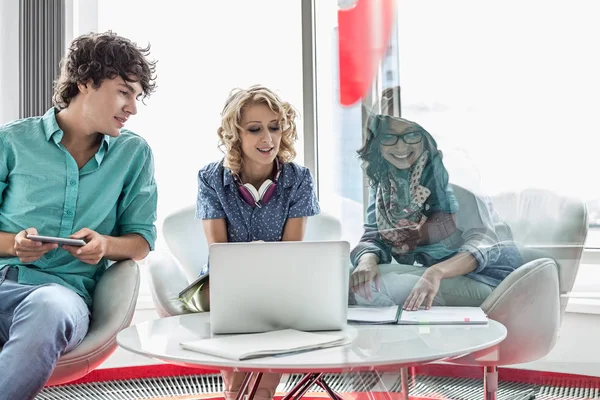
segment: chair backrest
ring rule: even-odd
[[[195,206],[192,205],[184,208],[168,216],[163,223],[163,235],[170,252],[175,257],[182,267],[189,281],[197,277],[202,267],[208,260],[208,248],[204,231],[202,221],[195,218]],[[341,222],[332,216],[324,212],[308,219],[304,241],[341,240]]]
[[[528,189],[518,193],[508,193],[497,195],[491,198],[494,209],[511,229],[515,242],[526,249],[522,252],[526,261],[543,256],[550,256],[556,261],[559,267],[559,285],[561,294],[571,291],[576,277],[588,230],[587,208],[584,202],[574,199],[558,195],[550,191],[535,189]],[[473,194],[457,185],[453,185],[458,200],[462,207],[463,203],[469,204],[469,198]],[[561,315],[565,311],[568,298],[561,298]]]
[[[163,223],[163,233],[164,239],[171,253],[182,267],[188,280],[191,281],[197,278],[203,265],[208,261],[208,248],[202,222],[201,220],[195,218],[195,205],[190,205],[166,217]]]
[[[308,218],[304,240],[307,241],[323,241],[340,240],[342,235],[342,226],[340,221],[333,216],[324,212],[322,212],[318,215]]]

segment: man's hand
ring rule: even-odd
[[[403,309],[415,311],[419,309],[423,304],[426,309],[430,308],[436,295],[439,291],[441,276],[436,270],[429,267],[417,282],[403,305]]]
[[[39,259],[46,253],[58,247],[58,245],[54,243],[44,243],[27,239],[27,235],[38,235],[38,232],[36,228],[31,227],[20,232],[15,236],[14,247],[15,253],[22,263],[31,263]]]
[[[63,245],[63,248],[76,258],[83,262],[94,265],[99,263],[102,258],[107,254],[108,248],[108,243],[107,238],[94,231],[87,228],[84,228],[69,236],[69,237],[75,239],[82,239],[88,243],[80,247]]]
[[[351,291],[358,294],[365,299],[372,300],[372,295],[371,282],[375,281],[375,287],[378,292],[380,289],[380,274],[376,257],[370,254],[364,254],[361,258],[356,269],[353,272],[350,278],[350,287]]]

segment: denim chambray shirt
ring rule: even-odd
[[[226,219],[228,242],[247,242],[259,240],[268,241],[281,241],[284,227],[288,218],[315,216],[321,212],[315,193],[313,180],[308,168],[300,166],[294,163],[283,163],[275,195],[265,204],[261,207],[253,207],[245,202],[238,193],[238,188],[229,169],[224,167],[223,160],[206,165],[198,172],[198,189],[196,217],[200,219]]]

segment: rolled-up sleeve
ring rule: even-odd
[[[314,181],[309,169],[305,168],[301,177],[300,183],[291,200],[287,218],[294,218],[314,216],[320,213],[320,208],[314,188]]]
[[[157,232],[155,227],[157,204],[157,188],[154,176],[154,164],[152,152],[150,148],[146,147],[144,152],[139,153],[140,160],[139,167],[135,172],[130,182],[125,185],[123,195],[118,207],[118,221],[117,223],[119,235],[133,234],[138,234],[144,238],[149,244],[150,250],[154,250]]]
[[[201,219],[219,219],[226,218],[226,214],[222,206],[216,191],[210,184],[202,169],[198,174],[198,190],[196,208],[196,218]]]
[[[375,192],[371,187],[369,195],[369,206],[366,215],[366,221],[364,225],[364,232],[359,242],[351,252],[350,256],[352,265],[357,266],[362,255],[369,253],[375,254],[378,258],[380,264],[387,264],[392,262],[391,247],[382,240],[377,227],[376,218],[376,209]]]
[[[461,204],[459,211],[459,224],[458,228],[463,232],[462,236],[464,241],[463,245],[459,248],[458,252],[468,252],[476,259],[478,266],[474,272],[478,273],[488,266],[493,264],[500,258],[502,245],[494,227],[494,220],[490,209],[480,197],[472,195],[471,200],[465,204]]]

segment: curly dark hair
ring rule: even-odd
[[[363,146],[357,152],[358,156],[362,161],[362,166],[372,186],[377,186],[383,177],[387,175],[389,165],[381,154],[379,147],[379,141],[376,134],[372,128],[373,119],[378,115],[386,115],[400,117],[400,94],[401,88],[398,86],[387,88],[382,91],[378,101],[372,106],[371,110],[363,109],[363,115],[365,117],[365,123],[363,127],[365,131]]]
[[[423,128],[418,123],[401,118],[383,114],[373,114],[368,116],[366,126],[366,135],[363,146],[357,152],[358,156],[362,161],[362,165],[372,187],[376,187],[387,174],[390,167],[388,162],[383,156],[380,151],[379,128],[378,120],[389,118],[401,120],[407,123],[411,126],[411,131],[419,131],[423,136],[423,141],[424,149],[430,152],[429,160],[432,160],[437,157],[442,157],[441,151],[437,150],[437,144],[434,138]]]
[[[384,176],[386,176],[389,166],[388,162],[383,157],[380,151],[379,144],[380,144],[376,134],[371,128],[370,126],[372,115],[367,118],[365,140],[363,146],[356,152],[362,161],[362,165],[369,180],[369,182],[373,187],[377,186]]]
[[[111,31],[103,33],[91,33],[77,37],[71,44],[67,56],[61,61],[61,71],[59,77],[55,83],[53,102],[56,107],[60,109],[66,108],[74,97],[79,94],[78,84],[85,83],[91,80],[94,88],[98,88],[105,79],[113,79],[119,76],[127,82],[140,82],[143,91],[142,100],[150,96],[156,90],[155,76],[156,61],[148,61],[150,45],[144,48],[139,47],[128,39],[117,35]]]

